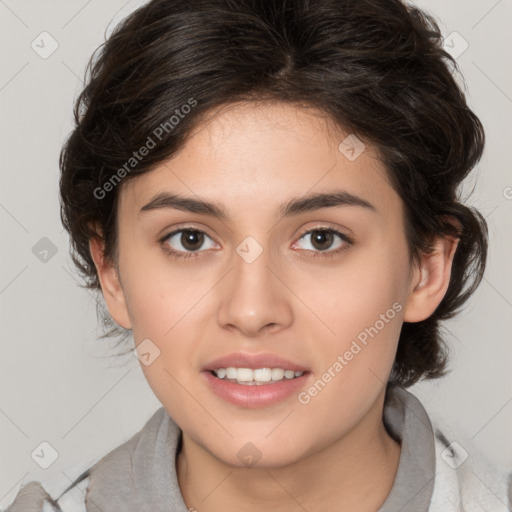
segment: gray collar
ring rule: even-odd
[[[384,424],[388,432],[395,440],[401,444],[401,454],[394,484],[384,504],[379,508],[378,512],[428,512],[434,488],[435,474],[435,443],[433,429],[426,411],[418,399],[411,393],[400,387],[393,387],[388,390],[383,417]]]
[[[175,464],[177,450],[183,433],[162,406],[156,411],[143,428],[125,443],[116,448],[96,463],[91,470],[86,500],[87,512],[103,512],[113,510],[136,510],[140,512],[154,512],[158,511],[187,512],[177,479]],[[435,471],[435,447],[432,426],[425,410],[417,398],[405,389],[397,387],[389,390],[384,409],[384,423],[388,431],[401,445],[401,454],[393,488],[378,512],[427,512],[433,492]]]

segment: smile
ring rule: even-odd
[[[225,381],[246,385],[260,385],[279,382],[285,379],[293,379],[301,376],[304,372],[302,371],[286,370],[282,368],[256,368],[258,369],[242,368],[229,367],[227,368],[221,368],[211,371],[214,376]]]
[[[254,370],[245,368],[228,367],[215,370],[207,370],[200,373],[205,378],[207,387],[219,398],[224,402],[245,408],[262,408],[283,402],[287,399],[294,397],[304,389],[312,373],[308,372],[285,370],[281,368],[259,368]],[[267,378],[270,374],[270,380],[264,381],[258,379]],[[216,371],[221,375],[225,374],[223,378],[217,377]],[[236,375],[235,379],[228,379],[232,375]],[[276,380],[272,379],[273,370]]]

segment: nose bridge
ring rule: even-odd
[[[218,321],[223,326],[233,325],[249,336],[257,334],[261,329],[268,325],[279,326],[288,326],[292,319],[291,305],[286,294],[286,288],[274,274],[272,256],[272,252],[258,243],[255,238],[249,236],[236,247],[232,262],[232,270],[228,273],[223,289],[218,312]]]

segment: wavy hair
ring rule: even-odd
[[[97,234],[92,225],[99,225],[105,242],[105,256],[115,261],[117,242],[116,221],[119,186],[107,186],[122,175],[122,183],[152,169],[182,148],[193,128],[215,107],[241,101],[269,100],[316,108],[326,113],[336,123],[376,148],[394,187],[404,203],[406,233],[412,259],[430,250],[435,236],[457,236],[459,240],[447,293],[431,317],[417,323],[403,323],[390,385],[410,386],[421,378],[436,378],[446,373],[448,351],[440,330],[440,321],[453,317],[482,280],[487,254],[487,226],[481,214],[461,201],[458,187],[480,159],[484,145],[484,131],[478,118],[467,105],[463,88],[455,80],[460,71],[455,60],[443,49],[443,39],[436,20],[424,11],[395,0],[152,0],[126,17],[92,55],[86,69],[85,85],[74,106],[75,127],[63,146],[60,156],[61,219],[70,236],[72,258],[89,288],[101,290],[96,269],[89,250],[89,239]],[[119,171],[135,151],[146,143],[149,134],[175,115],[180,122],[164,133],[158,145],[128,173]],[[122,332],[103,308],[104,337]],[[179,114],[192,97],[197,103],[185,116]]]

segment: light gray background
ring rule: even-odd
[[[83,71],[91,54],[118,21],[144,1],[56,0],[52,2],[0,0],[0,31],[1,45],[0,92],[2,161],[0,200],[1,248],[0,301],[2,328],[2,356],[0,360],[0,508],[9,504],[21,482],[77,476],[77,470],[135,434],[160,405],[147,384],[134,356],[115,358],[106,341],[99,341],[94,297],[77,285],[77,277],[68,255],[68,239],[60,223],[58,204],[58,152],[72,125],[72,105],[82,86]],[[445,326],[452,351],[450,375],[436,383],[422,383],[411,388],[452,441],[460,442],[472,454],[476,450],[486,454],[497,466],[512,467],[512,431],[511,320],[512,297],[511,246],[512,206],[511,145],[512,81],[511,76],[512,0],[423,0],[415,3],[439,17],[445,39],[456,30],[470,46],[458,59],[468,87],[469,102],[485,126],[487,137],[486,152],[470,185],[478,185],[469,202],[479,208],[489,221],[491,243],[489,264],[483,283],[462,314]],[[30,456],[43,440],[49,442],[60,455],[50,468],[43,471]],[[43,30],[49,32],[60,47],[44,60],[30,46]],[[31,250],[42,237],[48,237],[58,250],[45,264]]]

